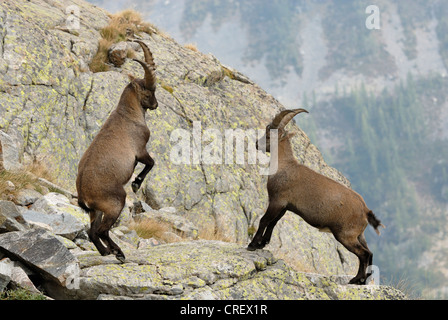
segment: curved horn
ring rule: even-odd
[[[145,79],[146,87],[149,88],[155,88],[156,82],[155,69],[155,65],[153,57],[151,52],[147,45],[142,41],[138,40],[133,40],[133,42],[136,42],[140,44],[144,53],[145,61],[147,65],[145,68]],[[134,60],[140,63],[141,63],[141,61],[137,61],[135,58]],[[148,68],[148,73],[147,71]]]
[[[145,62],[149,64],[151,67],[155,69],[155,65],[153,57],[151,52],[147,45],[142,41],[138,40],[133,40],[133,42],[135,42],[139,43],[142,48],[143,52],[144,52]]]
[[[274,119],[271,124],[272,128],[283,128],[298,114],[304,112],[308,113],[308,111],[304,109],[296,109],[292,110],[285,110],[280,112]]]
[[[149,89],[154,89],[155,87],[155,82],[156,84],[155,78],[153,74],[153,72],[148,65],[148,64],[138,59],[132,59],[142,65],[145,71],[145,87]]]

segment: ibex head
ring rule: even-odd
[[[158,108],[158,104],[155,94],[156,86],[155,65],[151,51],[149,49],[145,43],[139,40],[131,40],[138,43],[139,43],[143,50],[145,59],[145,62],[138,59],[132,59],[142,65],[145,71],[145,75],[144,79],[134,79],[132,83],[137,94],[140,102],[143,109],[149,109],[154,110]]]
[[[285,137],[287,133],[284,129],[289,122],[298,114],[304,112],[308,113],[308,111],[304,109],[296,109],[292,110],[286,110],[282,111],[278,114],[276,116],[271,123],[266,126],[266,131],[264,136],[257,141],[256,146],[257,149],[263,151],[270,152],[270,140],[271,130],[278,130],[277,136],[280,141]]]

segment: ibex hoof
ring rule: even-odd
[[[262,249],[270,242],[266,242],[262,240],[259,242],[252,242],[248,245],[247,250],[250,251],[254,251],[258,249]]]
[[[356,277],[352,279],[349,282],[349,284],[361,285],[365,285],[366,284],[366,280],[363,278],[356,278]]]
[[[247,248],[248,251],[254,251],[258,249],[261,249],[265,246],[263,246],[259,243],[250,243]]]
[[[126,258],[125,258],[124,254],[121,253],[120,255],[120,253],[116,255],[116,259],[120,261],[121,263],[125,263]]]
[[[132,183],[131,185],[132,187],[133,192],[136,193],[140,188],[143,180],[141,178],[137,177]]]
[[[133,192],[136,193],[137,193],[138,189],[139,191],[140,185],[138,183],[134,182],[131,184]]]

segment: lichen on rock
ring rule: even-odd
[[[355,273],[358,259],[329,235],[310,227],[299,217],[288,213],[274,230],[272,241],[266,249],[285,262],[274,263],[260,253],[250,254],[243,250],[267,205],[266,176],[261,175],[257,165],[247,163],[247,149],[244,164],[230,163],[215,164],[197,163],[175,164],[169,156],[176,142],[170,139],[174,130],[181,129],[192,135],[194,123],[200,122],[202,132],[213,128],[223,136],[226,130],[263,129],[276,113],[284,108],[277,100],[236,70],[224,66],[212,55],[186,49],[167,36],[157,32],[150,34],[141,31],[139,36],[150,46],[156,64],[158,109],[147,113],[147,123],[152,135],[147,147],[156,164],[147,177],[138,196],[153,208],[173,207],[200,230],[235,243],[218,245],[200,242],[193,244],[174,244],[126,254],[130,261],[122,266],[112,263],[83,268],[81,285],[87,293],[76,292],[77,297],[96,298],[113,282],[114,288],[108,295],[145,295],[158,294],[191,298],[212,297],[217,299],[274,297],[284,299],[330,297],[324,290],[313,287],[311,292],[306,288],[310,281],[305,275],[296,273],[287,264],[298,270],[326,275]],[[92,73],[87,66],[97,50],[101,35],[99,30],[108,24],[110,18],[103,10],[81,0],[74,1],[82,12],[79,31],[69,33],[65,28],[66,8],[74,3],[68,0],[31,2],[20,0],[0,2],[0,129],[20,140],[20,156],[26,159],[43,157],[63,187],[74,192],[79,159],[109,114],[117,104],[123,89],[129,81],[128,74],[141,78],[144,72],[137,63],[128,59],[120,68],[113,67],[107,72]],[[319,151],[297,125],[291,124],[289,128],[296,133],[293,143],[294,152],[299,161],[319,172],[346,185],[348,181],[342,174],[325,163]],[[125,280],[122,274],[147,274],[147,280],[140,278]],[[265,288],[259,292],[275,291],[269,294],[251,292],[257,287]],[[143,53],[137,50],[136,57],[142,58]],[[204,147],[210,142],[204,137]],[[79,256],[80,260],[94,258]]]
[[[390,287],[370,285],[366,286],[346,285],[348,277],[326,276],[296,272],[281,260],[277,260],[270,251],[262,250],[250,252],[236,244],[214,241],[201,240],[171,244],[134,251],[124,252],[128,258],[126,264],[119,264],[116,260],[89,253],[77,255],[81,263],[80,284],[79,288],[72,290],[61,289],[55,296],[67,299],[121,299],[125,297],[135,299],[204,299],[237,300],[248,299],[252,300],[283,299],[329,300],[340,299],[404,299],[404,294]]]

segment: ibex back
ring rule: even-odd
[[[125,204],[126,194],[123,186],[130,180],[138,161],[146,166],[132,183],[133,192],[137,192],[146,176],[154,165],[154,161],[145,149],[150,136],[150,132],[145,122],[145,113],[147,109],[154,110],[159,106],[155,96],[156,85],[155,66],[151,51],[142,41],[136,41],[141,45],[145,58],[145,62],[135,59],[145,70],[145,79],[134,79],[127,85],[122,94],[117,107],[110,115],[79,162],[76,184],[78,195],[78,204],[89,213],[91,225],[88,236],[102,255],[114,254],[119,261],[124,262],[125,257],[120,247],[109,238],[109,230],[118,218]]]

